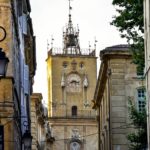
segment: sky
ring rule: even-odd
[[[47,40],[50,45],[52,36],[54,40],[53,43],[53,47],[62,48],[62,39],[63,27],[68,23],[69,7],[69,0],[30,0],[31,6],[31,18],[32,16],[34,34],[36,37],[36,49],[37,67],[34,84],[34,88],[33,89],[35,93],[42,93],[43,97],[43,102],[47,103],[47,75],[46,70],[47,64],[46,66],[47,50]],[[97,73],[99,70],[100,63],[99,54],[100,50],[110,46],[121,44],[126,44],[126,40],[121,38],[120,39],[120,34],[116,27],[109,25],[113,17],[116,13],[114,6],[112,4],[112,0],[71,0],[71,4],[72,10],[71,12],[73,25],[74,27],[79,26],[80,32],[79,36],[81,49],[88,48],[90,41],[91,48],[94,48],[94,42],[95,36],[97,41],[96,51],[98,68]]]

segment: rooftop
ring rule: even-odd
[[[119,44],[121,45],[116,45],[108,47],[107,47],[104,49],[100,51],[100,55],[101,59],[104,55],[108,54],[106,55],[111,54],[117,54],[115,53],[120,54],[125,53],[123,54],[128,53],[126,54],[130,55],[129,51],[130,45],[126,44]]]
[[[125,44],[119,44],[121,45],[116,45],[108,47],[107,47],[103,50],[129,50],[130,46],[131,45]]]

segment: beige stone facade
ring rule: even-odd
[[[9,78],[1,79],[0,80],[0,111],[0,125],[3,125],[4,129],[4,148],[7,150],[8,150],[14,147],[16,145],[12,142],[10,143],[8,142],[15,138],[13,137],[17,135],[18,135],[18,129],[14,126],[15,122],[15,120],[13,118],[14,112],[13,105],[14,105],[12,101],[13,91],[13,78],[7,77]],[[18,148],[20,147],[19,145]],[[10,133],[11,131],[11,135]]]
[[[49,116],[58,117],[70,117],[72,116],[71,111],[73,105],[76,105],[78,108],[78,115],[80,116],[84,116],[93,117],[95,114],[93,110],[91,110],[91,101],[93,97],[92,98],[95,89],[96,79],[96,57],[82,57],[78,56],[70,57],[66,55],[62,56],[49,55],[47,60],[48,70],[48,79],[49,91],[48,89],[49,95],[49,108],[48,106],[49,112]],[[83,84],[83,83],[86,77],[89,83],[88,89],[87,87],[86,89]],[[76,80],[79,82],[78,85],[74,85],[77,87],[72,87],[75,86],[70,84],[71,80]],[[65,62],[67,66],[65,69],[64,66]],[[83,63],[83,67],[82,69],[80,65]]]
[[[150,78],[149,80],[150,76],[150,60],[149,62],[150,54],[150,1],[148,0],[144,0],[144,21],[145,29],[144,27],[145,32],[144,30],[145,34],[145,39],[144,37],[145,41],[145,70],[146,82],[147,100],[147,109],[148,115],[147,113],[148,118],[147,121],[148,123],[147,122],[148,128],[147,128],[148,130],[148,149],[150,149],[150,116],[149,118],[150,114],[149,116],[150,112]]]
[[[129,51],[129,45],[115,45],[117,46],[108,47],[100,52],[101,64],[94,98],[95,102],[94,108],[98,111],[97,115],[97,119],[99,123],[99,150],[128,150],[128,145],[127,136],[132,130],[128,116],[129,114],[128,103],[129,99],[132,99],[133,103],[140,109],[138,98],[138,91],[143,90],[144,83],[143,79],[139,78],[136,74],[136,66],[132,63],[132,59],[131,55]]]
[[[31,97],[31,131],[33,139],[32,140],[32,150],[49,150],[49,149],[51,146],[51,144],[54,140],[53,136],[52,138],[50,127],[47,121],[48,114],[47,111],[46,107],[42,104],[42,94],[40,93],[33,93]]]
[[[49,121],[52,127],[53,135],[55,137],[55,141],[53,145],[53,150],[59,150],[61,146],[61,150],[71,150],[71,143],[78,144],[81,150],[97,150],[97,124],[95,119],[96,115],[94,110],[92,110],[92,106],[91,102],[95,88],[96,80],[96,57],[86,56],[71,56],[60,54],[62,55],[54,55],[50,54],[47,59],[48,73],[48,83],[49,99],[48,103],[49,117]],[[73,82],[78,81],[76,86]],[[73,112],[74,107],[77,109]]]
[[[31,132],[33,137],[32,142],[32,150],[38,150],[38,148],[42,148],[43,145],[43,148],[45,144],[44,140],[45,142],[45,126],[44,126],[46,119],[46,115],[45,117],[43,106],[41,101],[42,99],[42,95],[39,93],[33,93],[31,97]],[[43,140],[43,144],[42,142]]]
[[[30,95],[32,92],[32,86],[34,78],[36,68],[35,45],[35,39],[32,26],[32,20],[30,16],[31,9],[29,0],[19,1],[21,0],[0,0],[0,47],[4,53],[5,53],[9,60],[6,76],[0,79],[0,126],[4,126],[4,149],[7,150],[20,150],[24,148],[24,146],[22,138],[24,133],[26,129],[30,132]],[[23,125],[26,124],[26,127]],[[0,149],[4,150],[1,147]]]

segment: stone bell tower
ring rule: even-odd
[[[79,28],[74,28],[72,22],[70,0],[69,3],[69,19],[68,23],[63,32],[63,49],[52,48],[48,51],[47,66],[48,88],[48,106],[49,122],[51,125],[55,141],[53,145],[53,150],[97,150],[97,132],[96,115],[94,110],[92,110],[92,104],[91,100],[93,99],[96,83],[97,66],[96,62],[95,49],[90,48],[83,50],[80,48],[79,37]]]

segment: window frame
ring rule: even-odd
[[[137,101],[137,108],[139,112],[141,112],[145,109],[146,105],[146,100],[145,102],[146,98],[145,100],[146,96],[146,92],[144,87],[140,87],[136,89]],[[140,93],[139,94],[139,92],[140,92]],[[143,107],[143,105],[144,105],[144,106]]]

